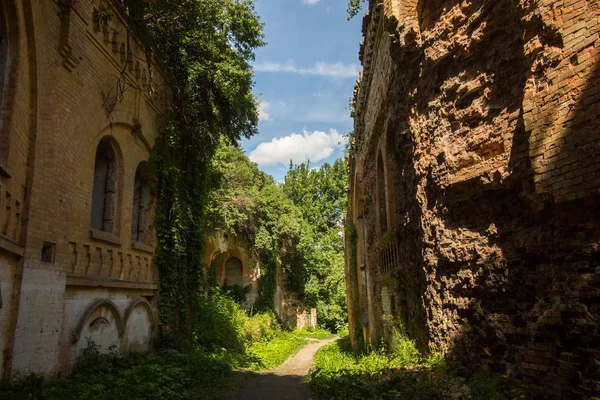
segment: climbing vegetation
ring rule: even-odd
[[[218,180],[211,168],[214,154],[222,139],[234,143],[243,137],[250,137],[257,132],[258,115],[256,99],[252,93],[253,73],[250,63],[254,58],[254,50],[264,44],[262,31],[263,25],[255,11],[253,0],[121,0],[128,9],[129,24],[146,46],[158,55],[171,95],[170,108],[165,111],[162,131],[157,140],[151,157],[156,176],[156,220],[157,242],[154,260],[160,274],[159,315],[163,343],[178,347],[193,347],[192,337],[208,282],[201,264],[206,224],[206,211],[211,191],[218,185]]]

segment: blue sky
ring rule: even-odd
[[[361,18],[357,17],[347,22],[346,0],[256,0],[256,10],[265,24],[264,31],[268,45],[257,51],[254,66],[256,73],[254,90],[261,104],[260,110],[259,135],[242,142],[242,146],[253,161],[257,162],[262,170],[281,180],[287,171],[290,157],[296,164],[311,159],[311,165],[317,167],[326,162],[331,162],[343,155],[344,143],[339,144],[341,137],[351,131],[353,124],[347,108],[360,67],[357,54],[361,36]]]

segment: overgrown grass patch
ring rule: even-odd
[[[324,340],[333,338],[335,335],[327,330],[323,329],[309,330],[311,329],[298,329],[294,331],[294,335],[299,337],[315,339]]]
[[[250,363],[247,367],[254,370],[269,369],[276,367],[285,361],[289,357],[293,355],[307,343],[305,339],[288,332],[284,332],[279,334],[269,341],[262,341],[253,343],[249,348],[247,352],[251,359]]]
[[[399,337],[393,351],[375,350],[359,354],[353,352],[347,336],[320,349],[317,353],[310,379],[311,387],[320,400],[384,399],[429,400],[449,399],[464,400],[470,399],[477,400],[497,400],[510,399],[499,390],[499,380],[484,373],[475,376],[469,380],[456,376],[439,355],[424,357],[417,350],[413,342],[404,337]]]
[[[101,355],[91,346],[80,358],[73,374],[64,378],[53,380],[44,380],[36,376],[17,377],[3,380],[0,384],[0,400],[30,399],[49,400],[127,400],[142,399],[155,400],[164,399],[171,400],[195,398],[196,394],[221,386],[230,374],[235,361],[229,353],[200,353],[184,354],[171,349],[154,353],[121,355],[115,354]]]

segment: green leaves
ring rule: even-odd
[[[198,311],[200,290],[206,283],[201,264],[207,207],[210,213],[209,197],[221,178],[213,170],[212,158],[223,137],[235,144],[241,137],[249,137],[257,132],[258,115],[256,101],[252,93],[253,73],[250,63],[254,56],[254,49],[263,45],[262,23],[256,14],[252,0],[122,0],[129,9],[129,22],[148,49],[152,49],[162,61],[162,71],[174,97],[162,131],[153,150],[152,161],[157,178],[157,202],[156,215],[157,245],[155,261],[160,273],[159,314],[163,334],[168,336],[172,343],[191,343],[194,314]],[[223,216],[224,222],[240,218],[241,213]]]
[[[281,187],[298,208],[304,221],[301,240],[298,246],[297,260],[290,268],[290,275],[288,282],[302,292],[307,306],[317,308],[320,324],[333,332],[343,328],[347,321],[347,306],[345,292],[342,219],[347,203],[345,188],[347,181],[346,162],[342,159],[338,159],[332,165],[327,163],[317,169],[311,168],[309,162],[298,165],[291,163],[287,174]]]
[[[359,13],[363,6],[363,4],[367,1],[365,0],[349,0],[348,3],[347,11],[348,15],[348,20],[352,19],[354,17]]]

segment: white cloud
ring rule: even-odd
[[[270,104],[266,101],[260,101],[258,108],[259,120],[260,121],[273,121],[269,113]]]
[[[287,136],[280,138],[275,138],[269,142],[264,142],[258,145],[250,154],[248,158],[262,166],[270,166],[278,164],[287,164],[291,160],[296,164],[310,160],[316,162],[326,159],[332,155],[335,150],[340,148],[345,145],[346,138],[340,134],[334,129],[330,129],[328,133],[320,131],[309,132],[304,130],[302,134],[293,133]]]
[[[310,5],[314,5],[321,1],[322,0],[303,0],[303,3],[306,4]]]
[[[290,73],[294,73],[302,75],[311,75],[324,76],[338,78],[357,78],[361,67],[357,64],[347,64],[340,62],[333,63],[321,62],[316,62],[311,68],[300,68],[295,66],[293,60],[286,63],[272,62],[265,62],[254,65],[254,69],[259,72]]]

